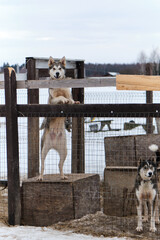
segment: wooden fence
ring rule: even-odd
[[[84,78],[84,62],[77,60],[67,62],[67,76],[74,78],[60,81],[50,81],[49,79],[41,80],[41,78],[48,77],[48,72],[47,59],[26,58],[27,68],[27,80],[16,81],[16,75],[14,71],[9,75],[8,69],[5,69],[4,76],[5,81],[0,81],[0,88],[5,88],[5,105],[0,105],[0,117],[6,117],[7,145],[8,182],[8,200],[9,222],[11,225],[20,224],[21,212],[20,190],[19,169],[18,131],[17,118],[20,117],[28,117],[28,177],[33,177],[39,174],[39,117],[47,117],[49,112],[49,117],[64,117],[68,116],[73,117],[72,128],[72,146],[74,143],[74,148],[72,148],[72,173],[81,173],[85,172],[84,145],[84,122],[83,117],[147,117],[160,117],[160,104],[84,104],[84,87],[94,87],[115,86],[116,78]],[[73,88],[72,92],[74,100],[78,100],[82,103],[79,105],[57,105],[39,104],[39,88],[57,88],[62,86]],[[28,104],[17,104],[16,89],[18,88],[24,88],[28,89]]]

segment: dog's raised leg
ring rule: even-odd
[[[142,222],[142,201],[137,201],[137,209],[138,221],[138,225],[136,229],[139,233],[140,232],[143,231]]]

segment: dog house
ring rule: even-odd
[[[124,216],[136,215],[137,211],[136,208],[135,195],[135,191],[134,186],[137,173],[137,169],[138,163],[140,158],[144,159],[148,159],[149,157],[155,155],[147,148],[152,144],[158,144],[160,148],[160,134],[155,135],[151,134],[149,135],[133,136],[111,137],[104,139],[105,149],[105,153],[106,167],[104,171],[104,213],[108,215],[119,216],[121,217]]]

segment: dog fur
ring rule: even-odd
[[[60,157],[59,166],[60,175],[61,179],[67,179],[63,172],[63,167],[67,154],[66,138],[65,125],[65,118],[63,117],[54,117],[50,118],[45,118],[43,121],[40,129],[44,129],[43,135],[41,141],[41,172],[39,176],[38,175],[38,180],[41,181],[43,180],[44,168],[45,159],[50,149],[54,149],[58,152]],[[48,104],[79,104],[79,102],[73,100],[69,89],[67,88],[56,88],[54,89],[49,89],[49,93]],[[50,57],[48,62],[49,68],[49,73],[52,80],[58,80],[65,79],[65,74],[66,60],[64,56],[60,61],[56,61],[51,57]]]
[[[143,231],[142,220],[142,211],[144,206],[144,222],[148,222],[148,203],[150,206],[151,215],[150,226],[150,231],[152,232],[156,232],[157,228],[156,230],[155,223],[159,225],[159,217],[158,196],[158,190],[157,181],[158,183],[157,170],[158,164],[160,160],[160,152],[157,145],[153,144],[148,147],[151,151],[156,153],[156,157],[151,158],[147,160],[140,160],[137,176],[135,184],[135,188],[137,201],[137,209],[138,221],[138,225],[136,229],[139,232]]]

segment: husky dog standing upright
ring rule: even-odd
[[[43,180],[44,168],[44,162],[47,155],[50,149],[55,149],[59,154],[60,158],[59,167],[60,175],[61,179],[67,179],[63,172],[63,165],[67,155],[66,137],[65,126],[65,118],[63,117],[52,117],[50,118],[45,118],[43,121],[40,129],[44,129],[43,135],[41,141],[41,172],[39,176],[38,175],[38,180],[42,181]],[[72,98],[70,91],[68,88],[56,88],[54,89],[49,89],[49,93],[48,104],[77,104],[80,102],[76,101],[76,103]],[[49,68],[49,72],[50,76],[53,81],[56,80],[64,79],[65,77],[65,73],[66,61],[64,56],[60,61],[56,61],[51,57],[50,57],[48,62]]]
[[[140,164],[139,164],[137,176],[135,184],[135,188],[137,200],[137,209],[138,221],[138,225],[136,229],[139,233],[143,230],[142,221],[142,215],[143,205],[144,207],[144,222],[148,222],[148,208],[147,204],[151,205],[150,206],[151,215],[150,226],[150,231],[152,232],[156,232],[157,228],[156,230],[155,223],[159,225],[159,217],[158,196],[158,188],[157,184],[158,182],[157,171],[157,167],[160,160],[160,152],[157,145],[153,144],[149,146],[150,150],[156,153],[156,157],[151,158],[147,160],[140,160]]]

